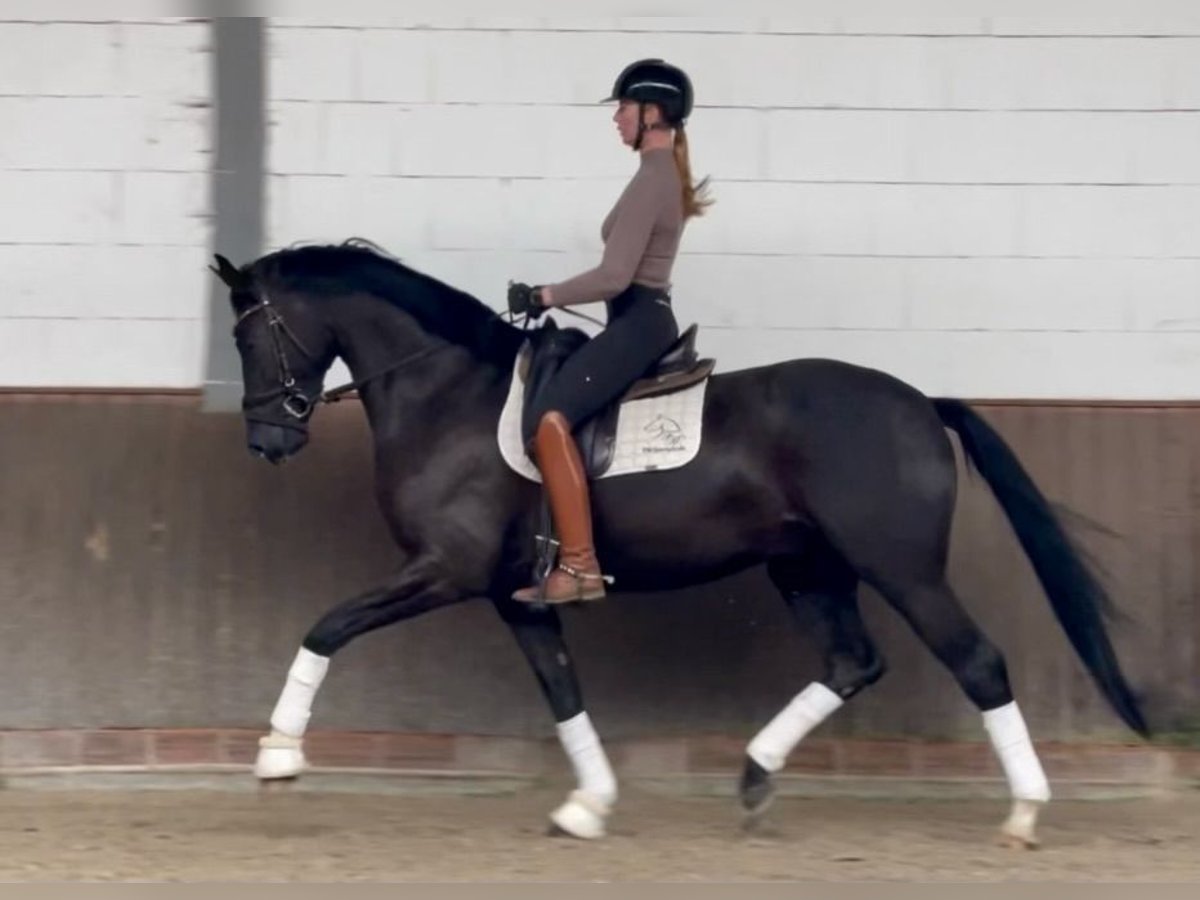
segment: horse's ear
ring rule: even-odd
[[[246,279],[242,272],[221,254],[214,254],[214,258],[217,263],[215,267],[210,265],[209,267],[231,290],[244,286]]]

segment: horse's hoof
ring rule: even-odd
[[[1042,802],[1022,799],[1014,800],[1012,811],[1009,817],[1001,827],[997,840],[1000,845],[1008,848],[1030,850],[1037,849],[1039,845],[1035,832],[1038,815]]]
[[[551,825],[547,833],[551,836],[566,836],[584,840],[592,840],[603,838],[606,834],[605,821],[610,811],[609,806],[596,798],[579,791],[574,791],[563,805],[550,814]]]
[[[742,826],[743,830],[747,832],[755,831],[762,823],[766,819],[766,814],[773,802],[775,796],[773,792],[758,805],[752,809],[748,808],[743,808]]]
[[[290,753],[264,753],[260,752],[259,757],[254,768],[254,776],[263,782],[286,780],[293,780],[306,771],[307,763],[303,756],[296,756]]]
[[[739,796],[744,815],[743,827],[748,830],[753,829],[761,820],[774,801],[776,792],[769,772],[752,759],[748,758],[745,765],[739,787]]]
[[[996,842],[1000,846],[1007,849],[1020,850],[1035,850],[1040,847],[1040,843],[1035,837],[1017,834],[1001,830],[997,836]]]
[[[281,778],[259,779],[259,792],[263,795],[280,794],[288,792],[293,789],[299,778],[295,776]]]
[[[263,781],[293,779],[304,772],[308,766],[303,752],[301,740],[276,733],[261,738],[254,768],[254,776]]]

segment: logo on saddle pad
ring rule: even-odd
[[[672,453],[687,446],[687,434],[679,422],[659,412],[642,430],[647,436],[647,443],[640,449],[644,453],[648,454],[657,453]]]
[[[589,478],[596,479],[682,467],[697,455],[701,442],[705,394],[714,361],[697,359],[693,347],[696,328],[692,326],[647,377],[634,384],[617,403],[597,414],[578,431],[577,438]],[[519,356],[514,367],[509,393],[499,419],[498,442],[502,456],[514,471],[531,480],[541,482],[541,474],[526,452],[522,423],[527,402],[526,391],[530,363],[528,346]]]

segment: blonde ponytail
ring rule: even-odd
[[[675,129],[673,149],[676,166],[682,186],[683,214],[685,220],[691,217],[703,215],[704,211],[714,202],[708,195],[709,179],[706,177],[697,184],[693,184],[690,162],[688,141],[684,128],[680,126]]]

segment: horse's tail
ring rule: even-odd
[[[1105,628],[1103,615],[1113,613],[1112,602],[1073,544],[1049,504],[1004,440],[980,415],[958,399],[934,399],[934,406],[944,425],[958,433],[966,459],[980,472],[1001,505],[1041,584],[1064,631],[1104,696],[1128,726],[1144,737],[1149,735],[1149,728],[1134,693],[1125,678]]]

